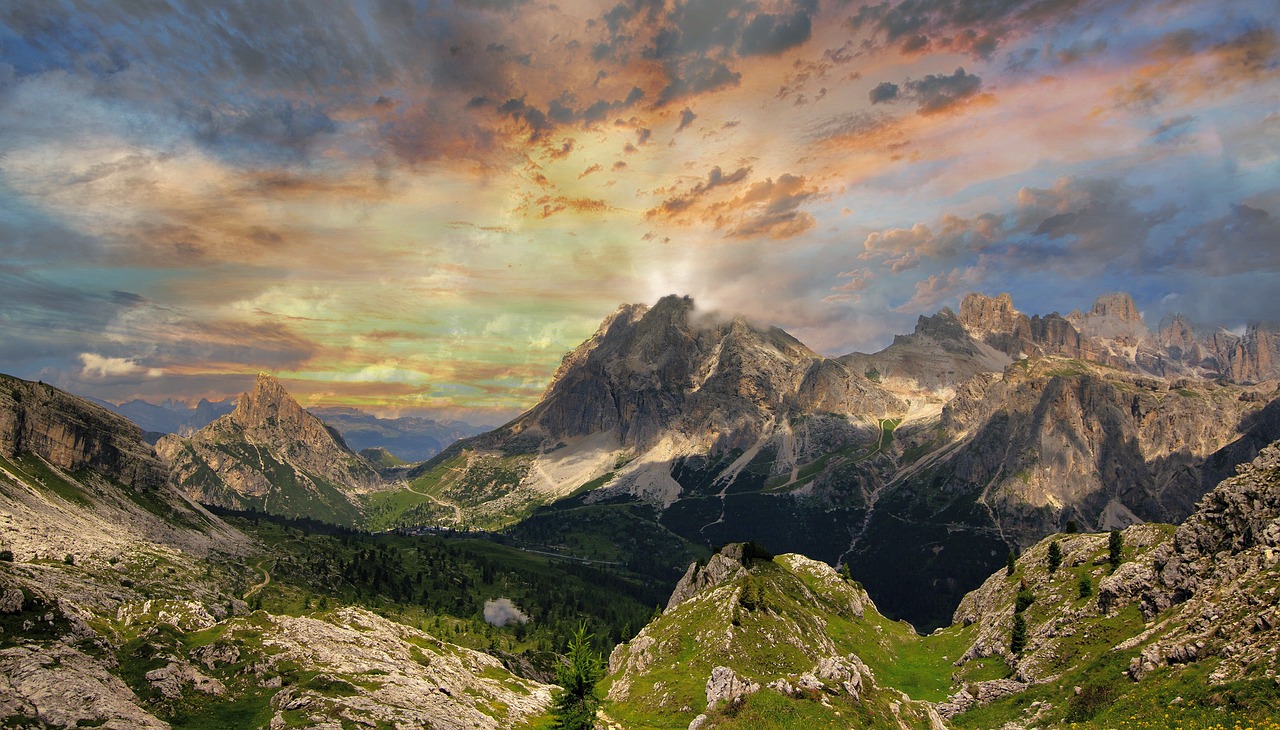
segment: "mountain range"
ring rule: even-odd
[[[772,550],[799,552],[834,565],[848,564],[887,614],[926,630],[946,624],[957,603],[1007,557],[1062,529],[1107,530],[1147,521],[1177,522],[1187,517],[1202,494],[1280,435],[1275,337],[1258,325],[1238,337],[1221,331],[1199,336],[1177,317],[1152,334],[1126,294],[1103,295],[1087,314],[1028,316],[1016,310],[1009,295],[969,294],[957,313],[944,308],[877,353],[825,358],[781,330],[699,311],[689,297],[665,297],[652,307],[627,304],[605,319],[593,336],[565,357],[539,403],[503,427],[458,441],[425,463],[403,468],[381,453],[356,454],[335,430],[298,405],[275,379],[264,373],[232,412],[187,437],[167,436],[157,445],[175,483],[201,503],[380,529],[432,525],[500,530],[522,544],[594,560],[619,561],[656,577],[670,576],[689,556],[731,542],[756,539]],[[349,412],[336,412],[349,426],[369,422]],[[1271,378],[1238,380],[1232,373]]]
[[[1276,556],[1280,554],[1280,434],[1274,381],[1236,382],[1219,368],[1092,334],[1075,358],[1044,350],[1062,338],[1008,336],[1021,327],[977,327],[981,298],[928,318],[881,353],[823,359],[783,332],[698,313],[689,300],[671,297],[650,308],[625,307],[567,358],[539,406],[498,430],[461,442],[420,467],[379,472],[265,373],[231,411],[188,437],[168,436],[151,448],[139,427],[106,409],[46,385],[0,376],[0,723],[17,727],[277,727],[351,723],[446,727],[544,727],[550,700],[546,628],[591,619],[610,658],[602,690],[606,725],[619,728],[946,727],[1153,726],[1275,721]],[[393,511],[441,524],[508,524],[506,539],[569,556],[558,560],[489,543],[345,532],[317,535],[272,513],[364,525]],[[639,584],[679,564],[661,615],[634,623]],[[485,623],[496,591],[518,591],[533,622]],[[246,510],[247,518],[219,518],[201,504]],[[608,562],[600,571],[579,562],[591,556]],[[818,547],[806,556],[787,544]]]
[[[1181,521],[1210,486],[1280,433],[1275,338],[1269,329],[1254,325],[1241,338],[1224,332],[1197,334],[1178,318],[1153,334],[1124,293],[1101,296],[1090,312],[1028,317],[1015,309],[1009,295],[964,297],[958,314],[944,308],[880,352],[824,358],[781,330],[699,311],[688,297],[665,297],[653,306],[625,305],[605,320],[595,334],[565,358],[537,406],[492,432],[461,441],[406,474],[414,488],[458,508],[454,518],[528,539],[589,549],[590,535],[621,512],[647,520],[649,533],[663,532],[704,548],[754,538],[773,550],[800,552],[835,565],[847,562],[886,611],[925,630],[945,623],[960,598],[1014,552],[1059,529],[1108,529],[1144,521]]]

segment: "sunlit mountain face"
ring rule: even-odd
[[[1274,296],[1280,276],[1280,8],[1272,0],[983,0],[605,2],[474,0],[452,2],[138,3],[18,1],[0,7],[0,370],[112,401],[221,398],[246,390],[259,370],[276,373],[305,405],[357,406],[383,415],[428,414],[494,423],[535,403],[561,358],[621,303],[689,293],[701,306],[780,326],[826,356],[879,349],[916,320],[970,291],[1009,291],[1029,313],[1088,306],[1099,292],[1128,290],[1150,324],[1178,312],[1208,327],[1278,319]]]

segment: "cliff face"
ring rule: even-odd
[[[36,454],[58,468],[70,471],[88,468],[108,476],[125,486],[149,490],[157,489],[167,481],[164,466],[142,439],[142,430],[126,419],[103,408],[47,385],[0,375],[0,455],[11,458],[23,453]]]
[[[194,499],[207,504],[239,509],[252,508],[292,516],[303,516],[350,525],[359,520],[360,506],[358,495],[382,487],[382,481],[375,468],[349,449],[338,434],[300,406],[276,379],[264,374],[258,376],[254,389],[240,397],[234,410],[185,439],[170,434],[157,443],[157,450],[166,461],[173,481]]]
[[[944,408],[941,426],[965,444],[950,461],[955,483],[985,485],[987,504],[1003,503],[1002,512],[1015,513],[1023,506],[1046,511],[1046,522],[1016,526],[1025,545],[1071,520],[1084,527],[1109,530],[1138,520],[1177,521],[1187,517],[1203,490],[1197,471],[1204,460],[1236,439],[1240,422],[1258,408],[1235,390],[1197,381],[1172,388],[1166,382],[1102,371],[1096,372],[1047,361],[1013,366],[998,380],[976,381]]]
[[[1219,331],[1208,339],[1207,346],[1224,374],[1236,381],[1255,382],[1280,377],[1280,335],[1271,328],[1258,324],[1251,324],[1242,337]]]

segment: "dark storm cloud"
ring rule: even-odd
[[[901,85],[890,82],[881,82],[868,93],[871,104],[891,102],[901,99],[916,102],[919,114],[928,115],[945,111],[977,94],[981,89],[982,80],[978,76],[966,73],[963,68],[957,68],[952,75],[939,75],[931,74],[917,80],[908,80]]]
[[[975,75],[966,73],[963,68],[958,68],[952,75],[928,75],[918,80],[909,81],[904,84],[907,91],[906,96],[917,102],[919,113],[927,115],[943,111],[978,93],[981,87],[981,78]]]
[[[900,88],[897,84],[890,82],[881,82],[869,92],[869,99],[872,104],[882,103],[894,100],[899,96]]]
[[[762,13],[754,17],[744,29],[739,44],[739,51],[743,56],[758,55],[773,55],[799,45],[808,40],[811,34],[811,10],[803,9],[786,16],[767,14]]]
[[[904,53],[916,53],[931,50],[943,50],[964,53],[980,58],[990,58],[1000,44],[1016,33],[1034,28],[1045,23],[1070,18],[1086,7],[1099,4],[1096,0],[981,0],[977,2],[960,2],[956,0],[886,0],[880,3],[861,6],[848,21],[854,28],[867,30],[886,45],[896,47]]]
[[[689,96],[735,86],[741,81],[741,73],[732,66],[736,58],[778,54],[802,45],[812,36],[812,16],[818,11],[816,2],[805,0],[787,2],[770,12],[763,12],[753,3],[744,4],[737,0],[690,0],[671,4],[641,2],[616,5],[601,17],[609,36],[594,47],[592,56],[597,60],[611,59],[622,61],[635,49],[645,58],[661,62],[666,81],[655,102],[661,106]]]

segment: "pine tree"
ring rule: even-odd
[[[595,693],[596,684],[603,676],[603,663],[600,655],[592,650],[590,644],[591,635],[586,634],[586,627],[583,623],[575,632],[567,650],[567,664],[561,664],[557,669],[557,681],[562,689],[556,693],[553,699],[552,715],[555,721],[553,727],[559,730],[592,730],[595,726],[597,711],[601,700]]]
[[[1109,560],[1113,571],[1119,566],[1122,560],[1123,544],[1123,538],[1120,530],[1111,530],[1109,538]]]
[[[1048,571],[1052,576],[1062,563],[1063,555],[1059,542],[1055,541],[1050,544],[1048,551]]]
[[[1021,613],[1017,613],[1014,618],[1010,642],[1010,649],[1013,654],[1021,654],[1026,645],[1027,635],[1027,627],[1025,619]]]
[[[1016,557],[1013,551],[1010,550],[1007,557],[1006,571],[1006,575],[1011,576],[1014,574],[1016,567]]]

